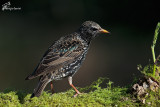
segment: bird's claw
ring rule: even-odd
[[[73,96],[75,98],[79,95],[85,94],[83,93],[79,93],[81,92],[77,93]]]

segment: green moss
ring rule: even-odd
[[[141,73],[142,74],[147,77],[151,77],[158,81],[159,82],[160,82],[159,79],[160,81],[159,75],[160,67],[155,65],[156,64],[148,64],[150,65],[146,65],[142,70],[142,66],[140,65],[138,65],[138,69]],[[156,72],[154,73],[158,73],[153,75],[153,72],[154,68]]]
[[[18,98],[18,95],[17,97],[16,92],[12,91],[8,93],[0,93],[0,107],[9,107],[7,106],[12,107],[20,107],[21,106],[20,101]]]
[[[36,106],[41,107],[55,107],[57,106],[62,107],[66,107],[75,106],[73,107],[80,106],[98,107],[111,106],[138,106],[138,103],[133,102],[131,95],[126,91],[129,89],[125,88],[115,87],[111,87],[112,82],[110,81],[106,84],[106,88],[101,88],[100,85],[106,79],[102,78],[100,78],[90,86],[85,88],[80,88],[78,89],[82,92],[90,91],[88,93],[84,93],[80,95],[75,98],[71,97],[75,94],[75,90],[71,89],[65,92],[57,93],[56,93],[52,95],[50,94],[52,93],[44,92],[43,93],[39,98],[35,97],[31,99],[30,96],[32,94],[26,94],[25,92],[21,91],[13,91],[11,90],[0,93],[0,106],[5,107],[5,106],[10,107],[14,106],[30,107]]]
[[[148,107],[160,107],[160,89],[156,92],[151,91],[148,93],[151,93],[147,96],[146,101],[146,102],[145,106]]]
[[[73,107],[71,106],[78,107],[84,106],[93,107],[119,107],[126,107],[145,106],[150,106],[155,107],[160,105],[160,90],[156,92],[150,91],[148,96],[146,96],[146,103],[144,104],[140,103],[137,98],[136,100],[129,92],[129,89],[126,87],[112,87],[112,82],[110,81],[108,81],[105,88],[103,88],[102,89],[101,84],[105,82],[102,82],[108,80],[104,78],[99,78],[99,79],[89,86],[85,88],[80,88],[78,89],[82,91],[80,92],[87,92],[80,95],[75,98],[73,98],[73,96],[75,93],[76,92],[72,89],[69,90],[65,92],[57,93],[56,93],[52,95],[51,93],[44,91],[40,97],[39,98],[35,97],[31,99],[30,96],[32,95],[22,91],[16,91],[12,89],[8,89],[3,92],[0,93],[0,107],[31,107],[35,106],[40,107]]]

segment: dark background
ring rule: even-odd
[[[150,47],[151,45],[155,27],[158,21],[160,21],[160,8],[159,3],[153,0],[133,0],[135,1],[127,0],[10,0],[11,4],[11,7],[21,7],[21,10],[4,11],[0,10],[0,90],[3,90],[7,88],[12,88],[25,90],[31,93],[37,84],[38,78],[30,81],[24,81],[25,77],[32,73],[44,53],[51,44],[62,36],[74,32],[85,21],[90,20],[94,21],[98,23],[105,29],[111,32],[110,36],[102,35],[93,40],[85,61],[79,71],[75,75],[73,79],[75,86],[82,87],[89,85],[100,77],[108,77],[112,82],[113,80],[115,86],[123,86],[127,85],[131,83],[134,77],[140,75],[139,71],[137,69],[137,65],[140,64],[143,66],[149,63],[149,58],[152,63],[152,56]],[[56,92],[63,91],[70,88],[70,87],[66,78],[61,81],[53,82],[54,86]],[[159,47],[160,40],[158,40],[156,51],[156,55],[160,53],[160,45]],[[8,2],[7,0],[1,2],[1,4]]]

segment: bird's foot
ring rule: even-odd
[[[83,93],[77,92],[79,93],[76,93],[73,97],[75,98],[79,95],[85,94]]]

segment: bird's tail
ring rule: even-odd
[[[50,81],[47,79],[46,79],[42,81],[41,82],[41,78],[40,80],[37,87],[35,88],[33,94],[32,93],[31,98],[35,97],[39,97],[45,88],[46,86]],[[42,78],[43,78],[43,77],[42,76]]]

